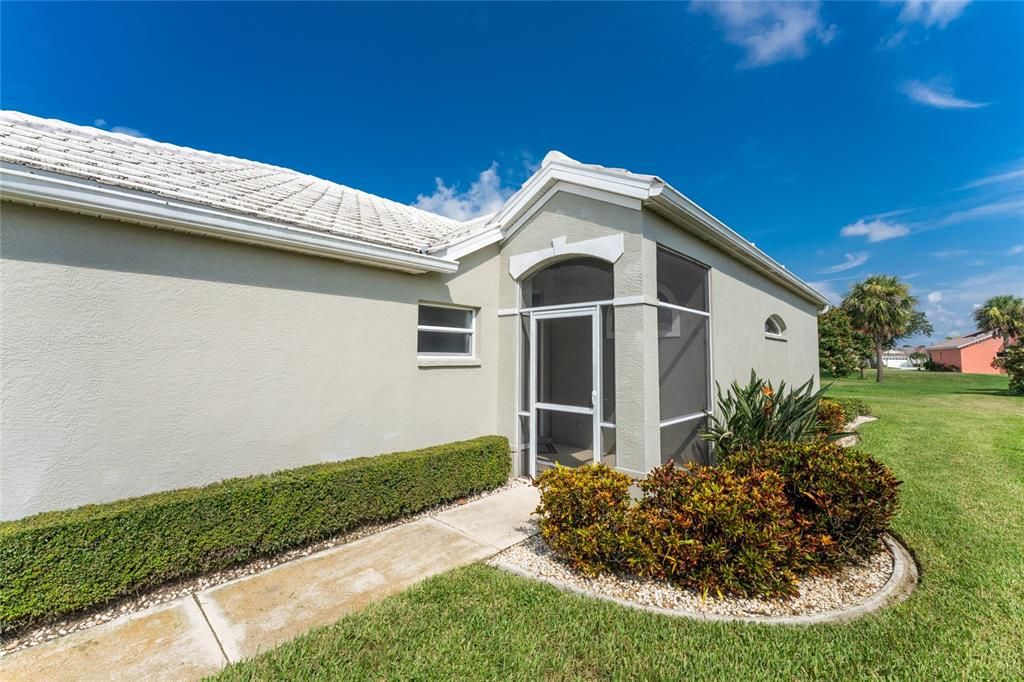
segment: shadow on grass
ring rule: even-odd
[[[990,389],[965,389],[954,392],[956,394],[965,394],[988,395],[1011,397],[1021,397],[1010,392],[1010,389],[1002,389],[992,388]]]

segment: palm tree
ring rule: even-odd
[[[1019,297],[1011,295],[998,295],[990,298],[980,307],[974,311],[974,319],[979,330],[994,333],[1002,338],[1004,352],[1014,338],[1020,338],[1024,332],[1024,301]]]
[[[920,324],[919,314],[915,309],[917,301],[909,292],[909,285],[900,281],[895,275],[873,275],[853,285],[843,304],[849,315],[853,326],[871,338],[875,351],[877,372],[876,381],[883,382],[884,361],[882,357],[884,346],[911,333],[912,328]]]

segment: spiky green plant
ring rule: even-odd
[[[708,429],[701,433],[701,438],[715,443],[719,454],[756,446],[765,441],[804,441],[818,436],[817,412],[819,400],[827,387],[814,391],[812,378],[794,390],[787,390],[784,380],[776,387],[769,381],[759,378],[752,369],[749,382],[743,387],[734,380],[726,393],[716,382],[717,402],[716,414],[708,414]],[[830,438],[842,434],[825,434]]]

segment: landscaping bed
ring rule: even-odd
[[[744,620],[767,623],[805,623],[849,620],[906,597],[917,583],[917,570],[907,550],[884,532],[896,506],[896,481],[885,467],[861,452],[840,450],[857,444],[856,426],[875,419],[862,402],[820,400],[816,413],[818,425],[804,443],[768,443],[724,455],[723,471],[661,467],[639,484],[643,495],[638,502],[626,501],[627,478],[601,468],[549,471],[537,481],[543,493],[539,511],[542,534],[506,550],[487,562],[492,566],[565,589],[664,614],[701,619]],[[775,471],[764,472],[765,480],[753,475],[770,468],[778,469],[793,505],[788,513],[796,522],[787,525]],[[830,432],[849,434],[830,443],[824,438]]]
[[[604,597],[608,589],[635,595],[630,603],[653,607],[659,599],[687,605],[696,613],[729,612],[786,613],[785,603],[801,600],[791,613],[818,612],[854,604],[859,597],[871,595],[886,583],[886,555],[881,540],[898,508],[900,483],[889,468],[866,452],[837,444],[852,413],[869,412],[865,404],[852,409],[837,401],[823,400],[810,381],[790,392],[752,375],[745,387],[734,382],[725,394],[719,389],[718,407],[702,437],[715,442],[717,466],[665,463],[638,480],[600,464],[546,470],[536,481],[540,494],[538,525],[545,548],[530,544],[512,556],[523,564],[556,573],[551,557],[558,558],[564,583],[577,588],[593,583]],[[838,603],[824,604],[826,592]]]
[[[1024,402],[1008,393],[1006,377],[906,372],[890,374],[882,384],[850,377],[830,388],[829,395],[866,400],[880,420],[863,428],[860,441],[902,480],[900,512],[893,521],[893,533],[913,550],[923,578],[909,599],[844,625],[784,627],[667,617],[576,594],[485,565],[475,565],[444,574],[256,657],[226,668],[218,680],[288,679],[692,679],[699,680],[770,679],[798,680],[843,679],[1017,679],[1024,667],[1021,633],[1024,628],[1024,574],[1020,569],[1024,537]]]
[[[916,580],[916,571],[910,561],[899,575],[894,575],[895,557],[885,542],[880,542],[878,550],[867,557],[853,562],[826,576],[813,576],[801,581],[796,595],[787,599],[768,599],[707,596],[658,580],[617,573],[585,576],[558,558],[540,538],[536,536],[497,555],[488,562],[492,566],[526,577],[547,582],[560,588],[614,601],[623,605],[678,616],[701,619],[741,620],[768,623],[798,623],[848,620],[875,609],[862,607],[876,596],[878,607],[906,597]],[[895,551],[909,557],[902,548],[894,547]]]

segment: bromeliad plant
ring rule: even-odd
[[[787,391],[785,382],[780,382],[777,388],[768,381],[759,378],[752,369],[748,384],[741,387],[735,380],[725,394],[717,383],[717,414],[708,414],[708,429],[701,434],[701,438],[715,443],[718,453],[722,454],[754,446],[766,441],[805,441],[820,435],[817,417],[819,400],[827,387],[814,391],[812,378],[794,390]],[[841,433],[823,434],[829,438],[839,437]]]

